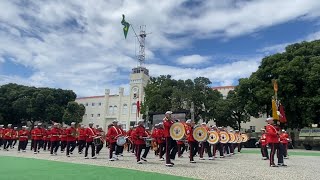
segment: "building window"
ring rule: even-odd
[[[91,114],[91,117],[95,116],[93,115],[95,114]]]
[[[103,103],[99,102],[98,105],[101,106],[102,104]]]
[[[97,117],[100,117],[100,114],[97,114]]]
[[[88,106],[88,103],[86,103],[85,106]]]
[[[113,108],[113,114],[116,114],[117,112],[117,108],[116,104]]]
[[[132,104],[131,112],[132,114],[136,114],[137,108],[137,104],[135,103]]]
[[[123,104],[122,114],[125,115],[127,114],[128,108],[127,104]]]
[[[92,103],[92,106],[95,106],[95,103]]]
[[[109,106],[109,107],[108,111],[111,116],[113,113],[113,106]]]

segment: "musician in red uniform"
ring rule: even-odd
[[[65,149],[67,145],[67,126],[65,125],[64,124],[60,130],[60,138],[61,144],[60,149],[61,153],[64,153]]]
[[[102,127],[98,127],[96,131],[96,134],[99,138],[100,136],[101,144],[97,145],[96,149],[96,153],[98,156],[103,147],[104,143],[105,132],[103,131]]]
[[[36,154],[40,152],[40,147],[43,134],[41,133],[43,133],[42,129],[41,125],[42,127],[42,123],[38,123],[37,129],[36,127],[34,130],[34,144],[33,151],[34,149],[34,154]]]
[[[136,143],[135,145],[136,138],[135,131],[137,127],[137,125],[134,125],[134,127],[131,132],[130,134],[130,138],[132,142],[132,152],[135,156],[136,154]]]
[[[67,143],[66,156],[69,157],[70,157],[70,154],[73,154],[73,150],[75,149],[76,145],[76,129],[75,127],[76,123],[74,122],[72,122],[70,127],[66,129],[67,139]]]
[[[42,134],[42,138],[41,138],[39,147],[44,149],[44,147],[47,135],[47,131],[45,127],[41,127]]]
[[[37,128],[36,124],[31,131],[31,145],[30,150],[32,151],[34,147],[34,145],[35,139],[34,141],[35,137],[35,129]]]
[[[284,130],[282,130],[282,133],[280,135],[280,143],[282,144],[283,148],[283,153],[284,159],[288,159],[288,154],[287,152],[288,148],[288,144],[290,140],[288,133]]]
[[[45,128],[45,132],[46,136],[42,139],[44,140],[43,150],[46,151],[47,150],[47,146],[49,151],[50,151],[50,147],[51,145],[50,141],[51,133],[50,135],[51,126],[47,126],[49,127],[46,129]]]
[[[82,124],[78,130],[78,153],[81,154],[83,153],[83,150],[86,144],[86,129],[84,128],[85,126],[83,125]]]
[[[193,129],[195,124],[190,119],[186,121],[187,126],[186,127],[186,134],[188,143],[190,147],[189,155],[190,161],[190,163],[197,163],[194,161],[194,157],[198,151],[198,142],[194,139],[193,134]]]
[[[155,151],[155,156],[158,156],[159,154],[159,145],[157,143],[157,132],[159,128],[159,124],[155,124],[151,134],[152,140],[153,138],[152,143],[154,144],[155,143],[156,144],[156,148],[157,148]]]
[[[28,142],[29,132],[30,131],[28,131],[26,126],[22,126],[22,128],[18,133],[19,140],[18,147],[18,151],[19,153],[21,149],[23,151],[21,152],[26,152],[26,147]]]
[[[176,141],[177,143],[178,157],[180,158],[184,157],[182,156],[184,152],[186,149],[185,143],[184,140],[180,140]],[[179,121],[185,126],[186,126],[186,123],[180,121],[180,120],[176,120],[179,122]]]
[[[0,151],[1,149],[1,148],[4,142],[3,143],[4,130],[5,130],[4,125],[0,125]]]
[[[119,160],[117,156],[113,157],[113,153],[115,150],[115,154],[118,155],[118,151],[116,151],[117,143],[116,144],[117,140],[117,139],[121,134],[121,130],[118,128],[117,123],[118,125],[118,121],[114,120],[112,126],[108,129],[107,136],[110,144],[109,145],[109,161]]]
[[[141,155],[142,149],[146,147],[145,140],[144,138],[148,136],[148,134],[146,132],[144,125],[144,120],[139,120],[138,122],[138,126],[135,131],[136,140],[135,144],[136,142],[136,154],[137,162],[138,164],[142,164],[142,162],[140,157]],[[145,158],[144,159],[146,162]]]
[[[130,126],[130,129],[126,132],[127,136],[127,140],[126,138],[127,144],[127,152],[131,152],[129,151],[132,150],[133,145],[130,135],[131,137],[132,129],[133,131],[133,126]]]
[[[60,125],[58,123],[54,123],[53,126],[50,131],[51,138],[50,139],[51,144],[50,153],[52,155],[57,155],[58,147],[59,149],[60,136],[60,132],[61,132],[58,126]]]
[[[86,142],[85,155],[85,159],[89,159],[88,154],[88,150],[90,146],[91,148],[91,157],[92,159],[96,159],[95,152],[95,146],[93,142],[93,140],[96,136],[96,131],[93,126],[94,123],[90,122],[88,128],[86,128]]]
[[[165,114],[165,118],[163,120],[164,132],[164,136],[166,140],[166,166],[171,167],[175,164],[170,161],[173,160],[174,160],[177,152],[177,145],[176,141],[173,140],[170,135],[170,129],[172,125],[174,122],[171,117],[172,113],[171,111],[167,111]]]
[[[4,141],[4,148],[6,151],[10,151],[8,149],[12,144],[12,139],[13,133],[12,124],[8,124],[6,130],[5,128],[3,137]]]
[[[116,155],[124,156],[123,155],[124,145],[120,146],[117,146],[118,149]],[[118,125],[118,129],[120,132],[120,136],[124,136],[125,138],[126,134],[126,133],[123,129],[122,125]]]
[[[267,141],[271,149],[270,156],[270,167],[275,167],[282,166],[286,166],[283,162],[283,156],[278,156],[278,166],[274,164],[274,156],[276,151],[280,152],[279,145],[279,137],[280,133],[276,126],[276,125],[273,118],[269,118],[266,120],[268,124],[266,127],[267,137]]]
[[[13,128],[12,138],[12,142],[10,148],[10,149],[14,148],[14,147],[16,144],[19,136],[18,135],[18,128],[16,127]]]
[[[163,157],[164,153],[165,155],[166,149],[165,150],[166,146],[166,142],[164,136],[164,129],[163,124],[161,121],[159,124],[159,127],[157,131],[156,137],[158,146],[159,146],[159,159],[160,161],[164,161],[165,159]]]
[[[211,148],[210,144],[206,141],[205,142],[201,142],[200,156],[200,160],[205,160],[205,158],[203,157],[205,149],[206,149],[209,157],[209,160],[213,160]],[[206,123],[202,123],[201,125],[208,133],[210,130]]]
[[[261,150],[262,158],[264,160],[268,160],[269,158],[269,156],[267,146],[268,142],[267,141],[267,135],[265,129],[261,129],[261,132],[262,134],[260,138],[258,144],[259,142]]]

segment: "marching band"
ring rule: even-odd
[[[217,149],[221,158],[234,155],[236,147],[240,153],[243,142],[248,141],[248,136],[238,131],[228,130],[228,128],[212,126],[208,127],[206,123],[197,126],[194,121],[190,120],[185,121],[172,119],[172,111],[167,111],[162,122],[154,125],[151,132],[144,124],[144,120],[139,120],[137,125],[130,127],[129,131],[125,132],[115,119],[109,127],[106,134],[101,127],[93,127],[94,123],[89,123],[89,128],[82,125],[76,128],[76,123],[72,122],[69,128],[58,123],[53,122],[52,127],[45,129],[40,122],[30,132],[25,125],[18,131],[16,127],[12,128],[12,124],[8,124],[6,129],[3,125],[0,125],[0,145],[4,150],[9,151],[9,147],[13,148],[14,141],[18,139],[18,152],[26,152],[29,136],[31,136],[31,148],[35,154],[40,153],[40,148],[46,151],[47,146],[51,155],[56,156],[59,146],[62,154],[66,148],[66,156],[70,157],[78,145],[78,153],[82,154],[85,149],[84,159],[89,159],[88,154],[89,148],[91,148],[91,158],[95,159],[105,144],[109,149],[109,161],[117,161],[123,153],[124,147],[127,146],[127,151],[135,154],[138,165],[147,162],[147,158],[150,148],[154,151],[155,155],[159,157],[159,161],[165,161],[165,166],[173,167],[177,152],[178,158],[182,158],[184,152],[188,152],[190,163],[196,163],[194,158],[199,153],[199,160],[205,160],[205,152],[208,156],[208,160],[213,160],[217,157],[216,154]],[[261,153],[264,160],[270,160],[270,167],[286,166],[282,160],[287,157],[287,149],[289,137],[285,130],[281,130],[274,122],[272,118],[268,118],[266,129],[261,129],[262,134],[259,142],[261,149]],[[278,166],[274,161],[274,155],[278,151]],[[267,147],[270,147],[271,151],[269,156]]]

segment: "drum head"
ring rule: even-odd
[[[229,142],[230,138],[228,133],[224,131],[221,131],[220,134],[220,143],[223,143],[224,144]]]
[[[237,141],[236,137],[234,133],[229,133],[229,137],[230,137],[229,143],[236,143]]]
[[[219,134],[215,131],[210,131],[209,134],[208,140],[207,140],[209,144],[215,144],[219,142]]]
[[[170,135],[173,140],[180,140],[184,138],[185,136],[185,128],[183,124],[179,122],[177,122],[173,124],[172,125],[170,129]]]
[[[193,136],[195,140],[199,142],[203,142],[207,140],[208,138],[208,133],[206,129],[200,126],[199,126],[195,128],[193,132]]]
[[[117,142],[116,142],[118,146],[123,146],[126,142],[126,141],[124,136],[121,136],[117,138]]]
[[[247,142],[249,138],[248,137],[246,134],[242,134],[241,136],[242,142]]]

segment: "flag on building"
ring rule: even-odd
[[[122,19],[121,23],[124,27],[123,28],[124,35],[126,39],[129,30],[130,24],[131,23],[126,22],[125,19],[125,15],[122,15],[123,19]]]

